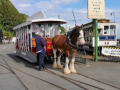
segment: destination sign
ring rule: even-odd
[[[104,19],[105,17],[105,0],[88,0],[88,18],[91,19]]]

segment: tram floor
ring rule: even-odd
[[[9,44],[5,45],[0,45],[0,54],[4,57],[0,56],[0,63],[6,63],[1,59],[4,58],[12,68],[12,66],[19,69],[21,69],[20,70],[33,75],[36,77],[43,79],[41,80],[40,80],[33,77],[31,77],[14,69],[13,69],[18,76],[22,81],[28,88],[30,90],[58,90],[61,88],[55,87],[56,86],[50,84],[43,81],[42,80],[46,80],[48,80],[47,81],[65,88],[65,89],[70,90],[84,90],[84,89],[77,86],[67,81],[62,79],[59,77],[52,75],[49,73],[43,71],[39,71],[37,70],[37,66],[32,64],[28,62],[27,62],[21,58],[19,58],[15,56],[15,52],[14,45],[13,44]],[[113,85],[119,87],[120,87],[120,77],[119,79],[120,73],[120,63],[103,62],[99,62],[87,61],[87,63],[85,64],[80,63],[76,63],[75,65],[77,72],[81,73],[82,74],[96,79]],[[21,85],[21,84],[12,73],[4,68],[5,67],[0,66],[0,90],[24,90],[24,86]],[[64,76],[72,78],[77,78],[75,79],[83,81],[87,82],[91,82],[90,81],[85,79],[81,76],[77,76],[76,74],[71,74],[67,75],[64,75]],[[50,64],[46,64],[46,68],[51,70],[59,74],[62,74],[63,76],[63,70],[57,69],[52,69],[52,65]],[[118,89],[114,89],[106,86],[105,87],[105,88],[109,88],[104,90],[120,90]],[[87,86],[84,87],[89,88],[89,90],[96,90],[98,89],[94,89]],[[100,87],[104,88],[104,85],[98,83],[96,83],[100,85]],[[91,83],[93,83],[92,81]]]

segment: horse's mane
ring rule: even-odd
[[[75,28],[71,28],[73,29],[67,33],[67,34],[71,39],[73,35],[79,36],[79,31],[80,27],[78,26],[73,27]]]

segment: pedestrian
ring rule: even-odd
[[[38,70],[42,71],[40,70],[45,69],[44,61],[44,57],[45,53],[46,49],[45,51],[46,47],[45,40],[43,38],[41,33],[40,32],[36,32],[36,47],[37,61],[39,66]]]

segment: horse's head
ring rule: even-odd
[[[83,30],[83,26],[81,26],[79,32],[78,42],[77,43],[81,45],[85,44],[84,34]]]
[[[74,27],[72,35],[75,40],[76,37],[77,43],[78,45],[82,45],[85,44],[84,35],[82,28],[82,25],[81,27],[79,26],[75,26],[75,29]]]

